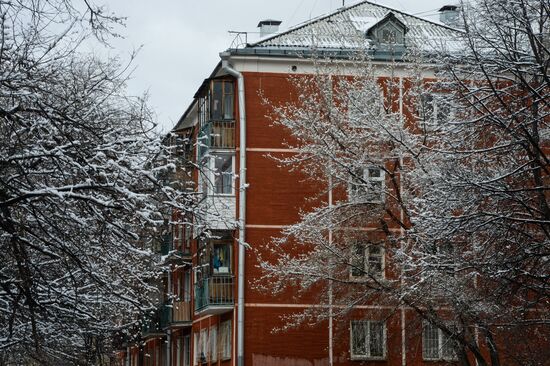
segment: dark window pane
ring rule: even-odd
[[[370,357],[384,357],[384,324],[380,322],[370,322],[370,334],[369,345]]]
[[[212,81],[213,85],[212,90],[213,91],[211,107],[211,115],[212,119],[217,120],[221,119],[222,117],[222,91],[223,83],[220,81]]]
[[[234,107],[233,109],[234,102],[233,95],[225,95],[224,98],[224,119],[233,119],[234,117]]]
[[[352,325],[352,351],[353,355],[358,356],[367,356],[367,345],[366,340],[368,323],[364,322],[352,322],[351,327]]]
[[[215,171],[215,180],[214,184],[215,188],[215,193],[220,194],[232,194],[232,183],[233,169],[232,162],[233,160],[231,155],[219,155],[214,157],[215,161],[214,165]]]

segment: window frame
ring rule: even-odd
[[[236,191],[235,182],[235,170],[236,158],[234,152],[220,151],[216,150],[210,152],[204,159],[199,172],[199,182],[198,186],[199,192],[203,198],[208,196],[229,197],[235,196]],[[217,172],[215,166],[216,158],[220,156],[229,157],[231,158],[231,172],[225,174],[230,175],[230,193],[220,193],[216,192],[216,174],[223,174]]]
[[[386,264],[385,257],[385,244],[372,244],[372,243],[357,241],[359,242],[354,242],[351,248],[350,273],[350,278],[354,280],[361,280],[367,278],[384,279],[386,278],[385,271]],[[376,256],[380,257],[380,270],[379,275],[370,273],[370,259],[371,255],[370,250],[371,247],[375,247],[380,248],[380,253]],[[353,257],[357,255],[357,247],[361,247],[362,253],[362,259],[363,267],[362,274],[357,275],[353,274],[354,270],[357,266],[354,265],[353,260],[357,258]]]
[[[213,324],[215,325],[211,325],[209,332],[210,332],[209,341],[209,361],[212,362],[217,362],[219,353],[218,344],[217,345],[218,335],[218,328],[217,324]]]
[[[444,333],[442,329],[427,321],[424,321],[422,327],[422,359],[425,361],[457,361],[458,359],[457,355],[453,348],[446,348],[447,345],[452,344],[452,339]],[[426,355],[426,329],[431,327],[430,331],[437,331],[437,357],[431,357]],[[449,350],[449,349],[453,352],[452,356],[445,352]]]
[[[376,166],[366,166],[368,167],[361,168],[356,172],[356,176],[354,176],[348,186],[348,200],[353,203],[372,203],[381,204],[385,203],[386,195],[386,172],[383,168]],[[381,186],[379,194],[376,198],[373,199],[369,198],[369,191],[372,191],[372,182],[381,182]],[[371,176],[371,170],[378,170],[380,174],[379,176]],[[356,177],[358,176],[362,177],[359,179]],[[359,193],[362,189],[363,193]]]
[[[231,153],[221,152],[211,152],[211,164],[210,168],[211,176],[211,188],[213,196],[235,196],[235,154]],[[216,191],[217,187],[216,182],[217,174],[224,174],[229,175],[230,183],[230,189],[228,193],[221,193]],[[231,160],[231,173],[220,173],[216,171],[216,157],[229,157]],[[223,188],[223,182],[222,185]]]
[[[387,332],[386,321],[374,320],[350,320],[350,336],[349,340],[350,350],[350,360],[387,360]],[[371,324],[376,324],[381,324],[383,332],[382,335],[382,346],[383,356],[370,356],[371,335],[370,337],[371,329]],[[353,349],[354,339],[354,324],[360,324],[358,323],[367,324],[367,333],[365,336],[366,354],[355,354]]]
[[[211,79],[209,87],[209,103],[210,101],[209,110],[209,121],[231,121],[235,119],[235,88],[234,81],[230,79]],[[215,84],[221,84],[221,90],[219,102],[220,102],[220,109],[219,113],[221,118],[214,118],[214,110],[215,112],[214,103],[218,100],[214,92],[215,90]],[[227,117],[226,114],[226,102],[228,99],[228,97],[231,102],[231,115]],[[226,90],[226,85],[231,85],[230,91]]]
[[[419,95],[420,103],[418,113],[418,120],[426,131],[432,132],[439,130],[441,126],[453,119],[455,115],[455,109],[446,99],[446,92],[426,91]],[[446,114],[444,110],[448,108],[448,112]],[[425,98],[429,98],[429,100],[425,100]],[[439,111],[443,109],[443,112]]]
[[[219,346],[220,350],[218,360],[224,361],[228,360],[232,358],[232,346],[231,339],[232,341],[231,326],[231,320],[226,320],[220,324],[219,341]]]

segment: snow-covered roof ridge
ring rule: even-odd
[[[249,45],[249,47],[258,48],[310,47],[314,41],[316,47],[327,48],[342,48],[351,47],[352,42],[348,43],[342,40],[356,38],[390,13],[394,14],[396,18],[404,24],[410,31],[407,35],[408,41],[421,40],[443,41],[452,43],[456,41],[461,31],[443,24],[419,17],[388,6],[376,4],[369,1],[363,1],[356,4],[340,8],[331,13],[317,17],[293,27],[283,32],[269,36]]]

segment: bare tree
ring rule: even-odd
[[[288,128],[298,153],[282,162],[306,172],[326,187],[320,207],[303,215],[300,222],[287,228],[274,248],[279,260],[261,262],[268,275],[277,274],[275,282],[278,288],[297,283],[307,291],[322,284],[338,305],[349,311],[356,305],[374,301],[414,310],[422,321],[441,329],[461,363],[497,366],[503,364],[543,365],[548,358],[549,324],[549,280],[548,153],[550,8],[547,2],[525,0],[511,1],[481,0],[464,7],[464,29],[454,47],[436,55],[413,51],[407,77],[400,81],[391,73],[398,65],[390,65],[381,79],[362,52],[342,70],[341,63],[317,59],[317,74],[293,79],[299,102],[273,106],[274,121]],[[381,246],[385,251],[387,277],[381,276],[378,261]],[[427,78],[430,70],[436,70],[436,78]],[[300,255],[288,250],[293,244]],[[397,105],[399,95],[404,105]]]
[[[162,184],[161,174],[176,169],[170,155],[155,132],[152,114],[142,99],[127,97],[124,85],[129,71],[115,59],[106,60],[81,52],[79,46],[91,38],[107,42],[123,19],[110,14],[90,1],[73,3],[65,0],[39,1],[0,1],[0,264],[0,353],[7,356],[6,364],[22,364],[31,359],[42,365],[76,363],[90,351],[89,343],[103,339],[115,330],[127,327],[125,319],[136,319],[137,312],[151,307],[149,294],[155,290],[147,281],[156,276],[150,246],[163,222],[162,210],[169,206],[188,210],[189,196],[180,187]]]

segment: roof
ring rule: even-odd
[[[428,20],[385,6],[366,1],[362,1],[354,5],[340,8],[330,14],[318,17],[278,34],[271,35],[255,43],[249,44],[247,48],[266,48],[295,49],[315,47],[317,49],[353,49],[359,46],[358,42],[363,42],[362,47],[370,45],[370,41],[365,37],[365,33],[371,28],[392,13],[398,21],[404,24],[408,31],[406,38],[407,44],[415,44],[427,51],[431,47],[444,45],[448,50],[453,50],[458,47],[461,31],[447,26],[441,23]]]
[[[263,25],[273,25],[277,26],[281,24],[282,22],[282,21],[271,19],[265,19],[267,20],[263,20],[258,23],[257,27],[261,27]]]

